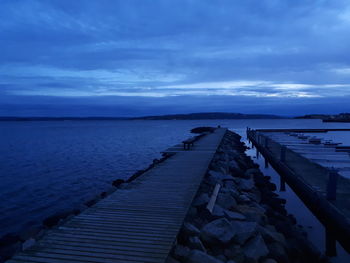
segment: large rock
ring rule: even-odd
[[[188,240],[188,244],[189,248],[194,249],[200,250],[201,251],[206,252],[206,250],[202,242],[199,238],[200,237],[194,236],[190,236]]]
[[[270,257],[274,259],[278,262],[283,262],[288,263],[289,261],[288,256],[285,249],[284,248],[280,243],[274,242],[275,243],[268,244],[269,256]]]
[[[232,224],[236,230],[236,234],[233,240],[235,242],[240,244],[244,244],[246,241],[257,233],[258,227],[257,223],[253,222],[234,221]]]
[[[225,216],[224,209],[220,206],[216,204],[215,206],[214,204],[214,207],[211,216],[212,214],[212,218],[216,219],[221,218]]]
[[[225,210],[223,211],[225,216],[230,220],[245,220],[246,218],[243,214],[227,210]]]
[[[199,250],[192,250],[186,262],[189,263],[222,263],[224,262],[211,256]]]
[[[234,197],[229,193],[219,193],[219,194],[216,201],[217,204],[226,209],[231,209],[237,206],[237,203]]]
[[[232,181],[233,179],[234,178],[230,175],[226,174],[225,173],[211,170],[207,173],[209,173],[209,178],[208,178],[210,183],[212,184],[221,183],[224,181]]]
[[[264,257],[268,255],[269,251],[261,235],[257,235],[246,243],[243,248],[243,252],[247,259],[250,260],[257,261],[262,257]]]
[[[239,188],[244,191],[251,191],[254,187],[255,185],[253,180],[251,179],[241,179],[239,184]]]
[[[196,227],[190,223],[188,222],[186,222],[183,224],[182,231],[184,234],[189,236],[198,235],[200,234],[200,230]]]
[[[189,255],[191,251],[189,248],[181,245],[176,245],[176,247],[174,249],[173,254],[176,259],[182,261],[186,259]]]
[[[241,246],[237,245],[230,245],[229,247],[224,250],[224,254],[229,260],[233,260],[238,263],[243,263],[245,258],[245,257],[242,250]]]
[[[284,235],[276,231],[274,231],[271,229],[265,227],[259,226],[259,231],[262,235],[262,236],[267,243],[277,242],[281,243],[285,245],[286,241]]]
[[[203,240],[209,243],[217,243],[226,244],[230,242],[234,237],[236,233],[237,229],[234,227],[232,225],[227,219],[223,218],[221,218],[213,221],[207,224],[202,228],[200,236],[201,236],[202,240]]]

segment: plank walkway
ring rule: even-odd
[[[218,129],[214,132],[200,139],[190,151],[179,151],[164,162],[150,170],[122,189],[118,190],[79,215],[74,217],[62,225],[51,230],[33,247],[14,256],[8,263],[38,262],[46,263],[88,262],[95,263],[118,262],[164,262],[168,255],[193,199],[213,157],[227,129]]]

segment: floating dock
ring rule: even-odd
[[[48,231],[46,235],[32,247],[25,251],[15,255],[8,263],[21,263],[26,262],[49,263],[88,262],[95,263],[118,262],[164,262],[170,251],[193,199],[213,157],[227,129],[220,128],[198,140],[190,150],[184,150],[177,146],[171,157],[145,173],[123,188],[118,190],[80,214],[70,219],[63,224]]]
[[[335,254],[335,239],[339,241],[346,250],[350,253],[350,179],[349,175],[350,169],[350,156],[348,151],[338,151],[339,147],[337,143],[324,142],[321,138],[309,136],[314,133],[321,133],[341,131],[350,131],[347,129],[294,129],[290,130],[286,129],[270,129],[252,130],[248,128],[247,133],[248,139],[257,150],[257,154],[261,153],[264,156],[267,166],[269,162],[275,170],[281,175],[281,188],[286,181],[294,191],[325,226],[327,235],[326,237],[327,247],[329,254]]]

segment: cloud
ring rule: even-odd
[[[246,0],[194,1],[188,0],[168,1],[154,0],[102,1],[65,0],[43,1],[30,0],[24,1],[2,0],[0,38],[2,51],[0,55],[0,96],[50,96],[66,98],[73,97],[113,96],[126,97],[133,103],[132,97],[168,98],[187,96],[240,98],[248,103],[257,103],[262,98],[273,98],[287,100],[299,99],[305,103],[304,98],[350,97],[350,37],[348,33],[350,6],[347,0],[319,1],[306,0],[284,1],[264,0],[260,1]],[[279,104],[277,100],[273,100],[271,108]],[[177,109],[184,108],[184,102]],[[195,101],[200,104],[205,102]]]

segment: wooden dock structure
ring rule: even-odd
[[[52,229],[32,247],[15,255],[8,263],[64,263],[73,262],[77,263],[148,262],[164,262],[170,251],[193,199],[216,151],[227,129],[219,128],[198,140],[190,150],[184,150],[178,149],[170,158],[156,166],[130,183],[100,201],[80,214],[68,220],[63,224]]]
[[[287,183],[302,200],[321,222],[325,226],[327,235],[326,238],[328,246],[327,249],[330,254],[334,254],[335,244],[331,239],[337,239],[350,254],[350,178],[347,177],[350,166],[350,158],[349,153],[339,152],[336,150],[337,146],[330,146],[320,143],[310,143],[307,136],[302,134],[320,133],[331,131],[338,131],[337,129],[314,129],[310,130],[302,129],[295,129],[291,130],[285,129],[268,129],[252,130],[248,128],[247,133],[248,139],[257,150],[257,154],[260,153],[265,157],[266,164],[270,163],[274,169],[278,172],[281,177],[281,184]],[[341,132],[348,129],[341,129]]]

